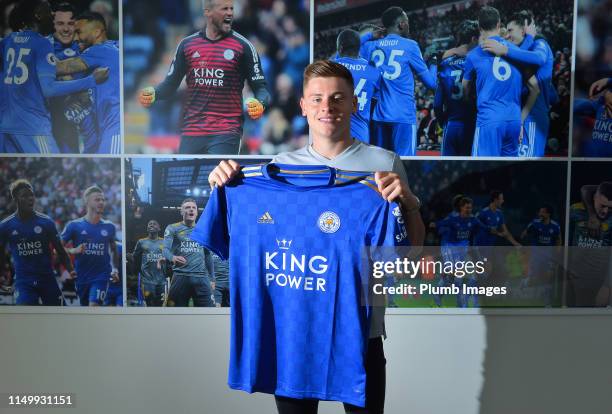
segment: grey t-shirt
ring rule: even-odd
[[[140,272],[143,282],[161,285],[165,283],[165,277],[161,269],[157,268],[158,260],[162,258],[163,244],[163,239],[154,239],[144,238],[137,241],[133,255],[141,263]]]
[[[275,163],[299,165],[324,165],[335,168],[354,171],[365,171],[370,172],[385,171],[397,173],[404,182],[407,182],[407,176],[400,157],[395,153],[379,147],[369,145],[358,140],[354,140],[351,146],[333,159],[329,159],[319,154],[309,145],[295,151],[278,154],[271,160]],[[382,336],[386,336],[384,321],[385,307],[378,306],[373,308],[370,327],[370,338],[374,338]]]
[[[181,266],[173,263],[173,274],[185,276],[210,277],[214,280],[213,266],[210,252],[191,239],[190,236],[195,226],[190,227],[181,222],[167,225],[164,235],[164,244],[163,255],[168,261],[168,263],[172,263],[172,256],[182,256],[187,260],[186,264]]]

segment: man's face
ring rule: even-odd
[[[398,23],[400,30],[401,35],[405,37],[408,37],[410,33],[409,26],[409,21],[408,17],[405,12],[404,12],[402,16],[400,18]]]
[[[100,34],[100,30],[97,25],[92,22],[85,20],[77,20],[75,26],[75,33],[76,39],[79,43],[80,50],[86,49],[94,44],[97,38]]]
[[[309,80],[304,89],[304,95],[300,101],[302,113],[307,119],[314,140],[318,139],[336,141],[340,141],[350,133],[351,114],[356,110],[356,99],[353,94],[352,88],[345,79],[337,77],[316,77]]]
[[[88,195],[86,202],[88,211],[92,211],[96,214],[102,215],[104,212],[106,200],[104,194],[97,192],[95,192]]]
[[[54,22],[55,38],[60,41],[64,45],[68,45],[73,42],[74,37],[75,27],[75,23],[72,12],[58,11],[54,13]]]
[[[466,203],[468,204],[464,204],[460,209],[460,215],[463,217],[467,217],[471,215],[472,213],[473,208],[473,204],[471,203]]]
[[[211,25],[219,32],[223,34],[227,34],[231,31],[233,18],[233,0],[212,0],[212,4],[209,8],[205,8],[205,15],[207,18],[207,24]]]
[[[540,208],[538,212],[538,218],[543,221],[548,221],[550,218],[550,214],[546,208]]]
[[[147,232],[150,233],[159,233],[161,228],[158,222],[154,220],[150,220],[147,225]]]
[[[612,200],[610,200],[606,197],[598,192],[596,192],[594,196],[594,205],[595,211],[599,219],[604,220],[607,218],[609,213],[612,208]]]
[[[43,1],[36,7],[35,14],[36,20],[38,21],[40,34],[46,36],[53,33],[54,27],[53,17],[51,7],[47,1]]]
[[[515,45],[519,46],[523,40],[525,35],[525,31],[522,25],[520,25],[513,21],[513,22],[508,23],[507,28],[507,32],[506,37],[509,41]]]
[[[193,202],[185,202],[181,207],[181,213],[182,217],[185,222],[193,222],[196,220],[197,216],[197,205]]]
[[[16,200],[18,211],[26,213],[32,213],[34,209],[35,199],[34,193],[28,188],[21,188],[17,193],[15,197],[15,202]]]
[[[503,204],[505,200],[504,199],[504,195],[502,194],[500,194],[494,202],[497,207],[501,207]]]

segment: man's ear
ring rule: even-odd
[[[307,113],[305,107],[304,97],[301,97],[300,100],[300,107],[302,111],[302,116],[307,116]]]

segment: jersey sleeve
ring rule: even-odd
[[[64,229],[61,235],[61,240],[65,243],[66,243],[73,240],[73,229],[74,225],[73,222],[69,222]]]
[[[372,215],[367,225],[366,238],[365,242],[366,246],[376,247],[409,246],[407,234],[399,205],[395,203],[383,203]]]
[[[168,72],[164,81],[155,88],[157,99],[168,99],[174,94],[185,76],[186,72],[186,66],[187,66],[184,55],[184,40],[179,43],[175,52],[175,55],[171,64]]]
[[[408,53],[409,63],[412,69],[417,75],[427,88],[432,89],[436,89],[436,73],[437,71],[435,65],[430,70],[425,63],[418,45],[415,43],[409,48]]]
[[[597,112],[596,104],[592,101],[584,99],[574,99],[574,114],[582,116],[595,116]]]
[[[172,248],[174,240],[174,231],[172,225],[168,225],[164,233],[163,247],[162,254],[165,259],[171,262],[173,257]]]
[[[270,104],[271,98],[267,88],[267,84],[261,64],[261,61],[257,52],[252,43],[245,39],[241,41],[244,43],[244,51],[245,51],[242,62],[242,70],[243,70],[248,83],[254,94],[256,99],[263,104],[264,108],[268,108]]]
[[[474,73],[474,65],[472,61],[472,57],[471,54],[468,54],[465,60],[464,67],[463,80],[470,81],[473,79]]]
[[[56,243],[60,243],[60,237],[56,226],[54,222],[53,221],[49,219],[50,220],[46,220],[46,229],[49,235],[49,241]]]
[[[228,209],[225,190],[223,187],[218,187],[213,190],[203,213],[197,223],[191,235],[191,239],[215,253],[224,260],[229,259],[229,244],[230,240],[228,220]]]
[[[85,63],[89,69],[94,69],[100,67],[104,67],[106,62],[109,60],[105,57],[100,47],[92,46],[87,49],[79,56]]]
[[[67,95],[87,89],[95,87],[96,83],[92,75],[86,77],[81,79],[66,81],[56,81],[56,58],[51,43],[46,39],[40,39],[36,44],[35,59],[36,63],[36,73],[43,95],[47,98]]]
[[[517,62],[526,64],[535,65],[539,67],[546,63],[547,56],[545,44],[541,41],[534,42],[536,46],[533,51],[528,50],[524,50],[514,45],[509,43],[507,44],[508,50],[507,57]]]

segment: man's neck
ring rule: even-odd
[[[194,225],[194,221],[189,221],[183,220],[183,224],[188,227],[192,227]]]
[[[494,203],[490,203],[489,207],[490,209],[491,210],[495,212],[495,210],[496,212],[498,208],[496,204]]]
[[[544,218],[545,219],[542,219],[543,224],[544,224],[548,225],[551,221],[551,220],[549,217],[548,219]]]
[[[149,233],[149,236],[148,236],[150,240],[157,240],[159,236],[158,237],[158,233]]]
[[[313,138],[312,147],[317,153],[324,157],[328,159],[333,159],[342,153],[353,144],[354,140],[349,136],[338,141],[332,141],[324,139],[317,139]]]
[[[26,212],[18,210],[17,211],[17,215],[20,220],[25,221],[31,219],[34,215],[34,211]]]
[[[102,218],[103,217],[99,214],[92,212],[87,212],[85,218],[88,222],[92,224],[96,224],[100,222]]]
[[[205,30],[206,37],[210,40],[218,40],[222,38],[223,37],[223,33],[219,31],[210,24],[207,24]]]
[[[500,31],[496,29],[497,30],[483,31],[483,38],[486,39],[487,39],[494,36],[499,36],[500,32]]]

